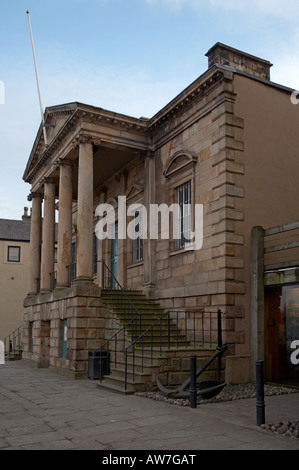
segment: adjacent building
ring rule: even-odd
[[[26,207],[21,220],[4,219],[0,219],[0,282],[1,290],[0,323],[0,340],[4,342],[5,338],[19,328],[23,326],[23,301],[28,292],[28,276],[30,237],[30,216]]]
[[[264,323],[264,305],[257,302],[252,268],[256,260],[252,252],[252,228],[258,226],[270,228],[298,220],[299,172],[298,147],[299,107],[291,103],[292,90],[270,81],[271,62],[218,43],[207,52],[208,69],[152,118],[136,118],[77,102],[49,107],[44,114],[48,144],[44,142],[43,127],[39,128],[24,174],[24,180],[31,185],[30,199],[32,203],[28,296],[24,300],[25,330],[23,357],[43,367],[49,367],[78,376],[87,375],[89,351],[98,348],[123,325],[104,300],[107,272],[109,276],[109,289],[143,293],[151,302],[155,301],[163,311],[197,312],[197,321],[206,312],[223,311],[223,335],[228,347],[225,362],[225,379],[234,382],[254,381],[254,360],[264,358],[263,343],[268,328]],[[177,208],[170,218],[170,225],[178,228],[179,237],[161,234],[161,220],[156,237],[142,237],[140,227],[151,228],[150,208],[156,205],[170,208],[173,203]],[[98,207],[103,207],[114,209],[115,218],[111,222],[111,232],[116,236],[100,240],[97,236],[99,217]],[[123,233],[123,210],[135,204],[130,214],[136,236],[130,237]],[[59,212],[57,264],[54,270],[54,240],[55,206]],[[190,243],[190,234],[197,228],[203,243]],[[41,209],[43,205],[43,229],[41,223]],[[299,260],[294,251],[292,261]],[[144,217],[139,207],[146,208]]]

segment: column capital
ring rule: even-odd
[[[41,193],[37,192],[29,192],[31,193],[27,196],[27,200],[30,202],[35,198],[41,198],[42,200],[43,196]]]
[[[147,160],[148,159],[154,159],[155,155],[154,151],[153,151],[149,149],[150,150],[148,150],[144,152],[139,155],[141,161],[143,162]]]
[[[101,142],[101,139],[97,137],[88,134],[82,133],[80,133],[74,140],[73,138],[72,145],[74,149],[76,149],[81,145],[79,144],[84,144],[88,143],[92,144],[96,146],[99,146]]]
[[[70,159],[66,158],[59,157],[55,162],[55,165],[58,170],[61,166],[69,166],[73,167],[74,165],[74,161]]]
[[[46,184],[56,184],[57,181],[56,180],[54,177],[45,177],[41,179],[40,183],[44,186]]]

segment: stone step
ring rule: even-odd
[[[137,391],[142,391],[146,390],[146,382],[151,380],[151,376],[150,376],[143,375],[144,381],[140,381],[140,376],[138,376],[139,382],[137,379],[133,381],[130,377],[127,380],[127,389],[125,390],[125,376],[123,375],[116,375],[110,374],[109,376],[105,376],[103,382],[101,383],[107,386],[111,386],[119,389],[125,391],[133,393]]]
[[[101,382],[99,381],[98,380],[96,386],[99,388],[104,389],[110,392],[118,393],[120,394],[131,395],[135,393],[135,390],[125,390],[124,385],[118,386],[114,384],[108,383],[104,381]]]
[[[132,393],[150,388],[156,387],[156,383],[155,376],[160,373],[162,365],[167,365],[168,361],[164,354],[168,351],[186,347],[186,343],[185,336],[177,331],[177,327],[175,323],[169,320],[166,315],[156,325],[155,322],[163,316],[164,311],[157,302],[148,299],[142,292],[136,291],[125,291],[128,297],[134,305],[128,302],[128,308],[124,303],[124,297],[121,291],[102,290],[102,299],[115,317],[111,317],[110,329],[112,333],[105,337],[112,337],[117,331],[117,325],[122,328],[132,319],[132,324],[139,327],[137,330],[130,331],[130,325],[126,327],[127,337],[131,343],[140,337],[140,332],[145,334],[142,340],[138,341],[135,346],[135,355],[134,359],[132,349],[128,349],[127,364],[127,389],[125,392],[125,357],[123,352],[119,350],[116,357],[112,345],[110,359],[110,374],[104,377],[101,386],[113,391],[124,393]],[[134,306],[140,313],[140,320],[134,313]],[[134,381],[133,378],[133,363],[134,365]]]

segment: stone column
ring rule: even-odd
[[[253,227],[251,235],[251,377],[252,381],[255,381],[256,369],[256,360],[264,360],[264,231],[263,227],[257,226],[258,227]]]
[[[147,222],[148,234],[147,239],[143,240],[143,248],[144,270],[144,285],[145,291],[149,297],[152,293],[152,289],[156,288],[155,287],[154,272],[154,258],[153,254],[155,249],[155,240],[151,240],[149,236],[150,220],[150,205],[155,203],[155,163],[154,154],[148,153],[145,158],[144,167],[144,179],[145,183],[144,188],[144,204],[146,208],[147,212]]]
[[[103,288],[104,286],[104,281],[103,277],[104,271],[103,263],[104,259],[103,240],[98,239],[98,260],[97,279],[97,283],[99,287]],[[101,191],[99,204],[104,204],[106,196],[104,192],[102,192]]]
[[[119,232],[118,249],[118,281],[122,287],[127,288],[127,254],[126,250],[127,242],[127,238],[126,231],[127,233],[126,219],[126,215],[127,209],[125,201],[123,204],[118,204],[118,228]],[[122,172],[119,178],[119,196],[125,196],[127,181],[127,172]],[[121,233],[121,226],[124,229],[124,233]]]
[[[93,275],[93,265],[92,261],[93,247],[93,144],[89,136],[80,136],[78,143],[79,143],[79,157],[78,180],[78,193],[77,216],[77,243],[76,266],[76,281],[92,281]]]
[[[65,287],[69,285],[69,268],[72,262],[72,169],[71,162],[67,160],[61,160],[60,163],[59,197],[59,208],[58,231],[57,269],[57,287]]]
[[[44,181],[44,206],[43,229],[42,249],[41,258],[41,291],[51,291],[51,275],[54,271],[54,259],[55,237],[55,179],[49,178]]]
[[[41,211],[42,195],[38,193],[32,193],[28,196],[28,200],[32,202],[32,206],[30,226],[30,248],[29,271],[29,295],[35,295],[39,289],[40,271],[40,257],[41,235]]]

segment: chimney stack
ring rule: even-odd
[[[264,79],[270,81],[270,69],[273,64],[266,60],[256,57],[223,44],[218,42],[205,54],[208,58],[208,64],[209,68],[217,64],[231,67],[247,74]]]

